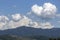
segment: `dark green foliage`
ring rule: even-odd
[[[57,40],[60,40],[60,38],[57,38]]]
[[[26,37],[22,36],[24,37],[20,36],[22,37],[18,36],[20,37],[13,35],[1,35],[0,38],[0,40],[48,40],[47,37],[43,36],[24,36]]]
[[[56,40],[56,38],[49,38],[49,40]]]
[[[0,38],[0,40],[60,40],[60,38],[51,38],[44,36],[29,36],[21,37],[23,36],[19,37],[21,36],[9,35],[1,35]]]

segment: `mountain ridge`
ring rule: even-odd
[[[60,28],[57,28],[47,29],[35,28],[22,26],[23,27],[20,27],[13,29],[1,30],[0,31],[0,35],[10,34],[11,35],[24,36],[38,36],[42,35],[42,36],[55,37],[60,37]]]

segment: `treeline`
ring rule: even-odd
[[[60,40],[60,38],[51,38],[44,36],[37,36],[39,35],[35,36],[30,36],[20,37],[13,35],[1,35],[0,38],[0,40]]]
[[[60,40],[60,38],[49,38],[49,40]]]

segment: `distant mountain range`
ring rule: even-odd
[[[11,35],[24,36],[28,37],[29,36],[43,36],[52,37],[56,37],[54,38],[59,37],[60,37],[60,28],[47,29],[34,28],[22,26],[23,27],[20,27],[13,29],[1,30],[0,31],[0,35],[4,35],[8,34]]]

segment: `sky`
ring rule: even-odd
[[[60,0],[0,0],[0,30],[10,29],[19,27],[23,26],[37,28],[47,29],[56,28],[60,28]]]

